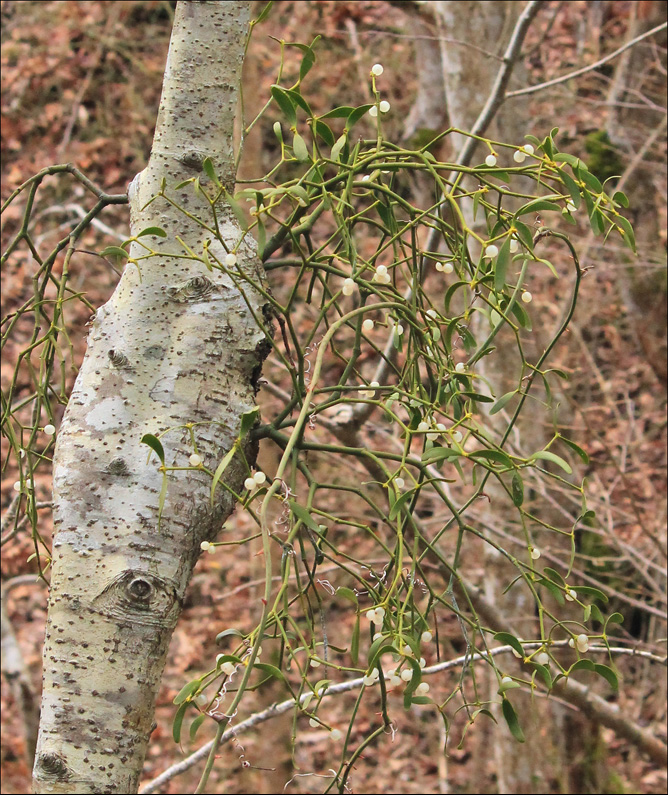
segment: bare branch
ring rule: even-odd
[[[613,59],[631,47],[643,40],[667,28],[668,23],[663,23],[654,28],[634,38],[627,42],[615,51],[594,63],[563,76],[538,84],[506,93],[505,98],[509,98],[531,94],[549,87],[563,83],[594,70]]]

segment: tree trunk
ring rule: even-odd
[[[129,262],[113,296],[95,315],[86,355],[63,420],[54,457],[54,537],[50,600],[44,652],[44,684],[41,723],[34,774],[35,793],[136,793],[153,721],[154,704],[170,639],[202,540],[212,540],[234,506],[234,496],[219,486],[213,508],[210,502],[211,475],[188,462],[195,451],[211,471],[239,437],[240,416],[254,407],[254,385],[267,344],[253,317],[263,315],[261,295],[246,285],[244,299],[228,275],[188,256],[186,246],[201,257],[206,240],[212,257],[223,262],[227,253],[220,239],[237,254],[239,274],[258,281],[262,273],[252,239],[244,237],[228,206],[216,205],[220,237],[212,235],[213,216],[208,202],[189,184],[176,190],[177,184],[196,176],[206,190],[214,189],[201,170],[204,157],[210,157],[223,184],[231,188],[234,181],[233,123],[249,16],[249,2],[179,2],[176,12],[153,147],[147,168],[135,177],[129,188],[132,236],[153,225],[164,229],[167,237],[147,236],[140,238],[156,252],[150,256],[138,241],[132,243]],[[166,472],[155,455],[141,440],[144,434],[162,435]],[[226,485],[238,492],[245,473],[237,460],[225,471]],[[184,209],[156,196],[164,182],[166,195]]]

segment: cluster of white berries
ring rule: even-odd
[[[534,147],[530,144],[526,144],[515,151],[513,155],[513,159],[519,164],[523,163],[528,155],[534,155]]]
[[[381,264],[381,265],[376,266],[373,281],[382,284],[389,284],[391,281],[391,277],[386,266]]]
[[[377,623],[382,623],[386,610],[382,607],[379,607],[368,610],[365,614],[365,616],[370,622]]]
[[[234,253],[230,253],[226,255],[225,260],[225,265],[229,267],[234,267],[237,263],[237,257]]]
[[[370,389],[366,390],[360,390],[360,396],[371,400],[374,397],[376,389],[380,386],[378,381],[372,381],[369,385]]]
[[[202,541],[200,545],[201,550],[210,554],[215,554],[216,550],[216,545],[206,541]]]
[[[343,283],[342,289],[342,293],[347,296],[352,295],[355,290],[357,286],[355,282],[352,278],[346,278]]]
[[[251,476],[245,479],[244,483],[244,487],[250,492],[254,491],[261,486],[266,482],[267,478],[264,472],[258,471]]]
[[[573,648],[577,647],[577,649],[580,653],[584,653],[588,651],[589,647],[589,637],[583,633],[574,638],[569,639],[569,646]]]
[[[368,112],[370,116],[375,117],[378,115],[379,109],[381,113],[385,113],[389,112],[391,106],[389,102],[383,99],[378,106],[374,105],[370,108]]]
[[[236,669],[236,665],[231,661],[227,661],[220,663],[221,658],[226,655],[220,654],[216,658],[216,663],[220,668],[222,672],[229,676],[234,673]]]
[[[28,490],[31,491],[34,485],[32,479],[29,478],[25,480],[25,484]],[[13,486],[15,492],[21,492],[21,481],[16,481]]]
[[[370,673],[363,677],[363,684],[368,687],[368,686],[372,686],[378,683],[380,678],[378,668],[373,668]]]
[[[443,272],[449,274],[453,272],[454,268],[452,262],[443,262],[437,261],[435,264],[435,269],[440,272]]]

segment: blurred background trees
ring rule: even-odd
[[[636,259],[614,239],[604,248],[583,223],[571,229],[588,272],[569,342],[561,344],[553,362],[571,376],[558,395],[560,428],[584,446],[591,460],[578,471],[589,479],[589,501],[597,521],[579,534],[575,570],[580,582],[603,588],[626,621],[617,631],[617,644],[665,655],[665,478],[666,324],[665,29],[606,61],[606,56],[663,22],[664,2],[555,2],[542,3],[529,32],[508,90],[517,94],[496,114],[492,136],[510,142],[560,126],[559,148],[581,157],[601,180],[619,174],[618,186],[629,194],[640,254]],[[3,200],[25,178],[50,163],[73,161],[109,193],[120,193],[145,162],[150,148],[174,4],[147,0],[97,4],[81,2],[14,2],[2,1]],[[337,105],[357,105],[370,100],[368,70],[374,62],[384,63],[383,93],[392,105],[383,121],[387,138],[422,146],[448,125],[469,128],[486,100],[515,21],[526,5],[520,2],[278,2],[252,40],[245,67],[245,107],[248,120],[264,105],[276,74],[280,47],[268,36],[307,43],[321,33],[317,62],[309,76],[309,97],[317,114]],[[441,752],[443,737],[430,712],[406,712],[397,734],[358,761],[353,783],[355,791],[448,792],[663,792],[666,772],[611,732],[551,698],[549,704],[537,697],[531,724],[524,725],[532,748],[511,745],[505,726],[475,725],[460,748],[451,739],[447,759]],[[45,589],[29,577],[31,544],[24,527],[15,532],[10,521],[15,471],[3,456],[3,640],[22,654],[2,684],[4,792],[25,792],[45,613]],[[217,631],[243,619],[245,606],[258,598],[263,565],[253,544],[239,549],[233,561],[209,555],[198,563],[183,617],[174,637],[145,772],[147,780],[178,756],[171,740],[172,697],[217,651],[212,641]],[[283,723],[270,750],[262,732],[225,747],[211,781],[217,792],[278,792],[294,774],[290,760],[290,725]],[[69,268],[93,307],[104,302],[115,285],[117,273],[93,253],[126,238],[125,209],[112,207],[94,224]],[[658,732],[665,719],[665,676],[655,663],[629,656],[617,661],[623,680],[618,696],[600,690],[633,720]],[[79,220],[84,209],[83,191],[51,178],[36,210],[36,241],[49,248]],[[520,633],[533,619],[530,605],[504,599],[502,565],[488,556],[470,560],[469,575],[480,582],[484,595]],[[247,135],[239,182],[266,174],[278,157],[278,143],[271,129],[278,113],[273,107]],[[27,256],[3,265],[3,318],[11,314],[31,293],[32,266]],[[294,754],[301,772],[324,772],[332,750],[325,732],[300,732]],[[548,274],[531,282],[535,305],[549,329],[559,324],[566,288]],[[81,306],[67,317],[72,347],[64,352],[67,365],[81,360],[88,314]],[[535,493],[535,512],[568,520],[577,510],[566,495]],[[481,503],[475,517],[490,535],[508,541],[516,533],[509,517],[492,514]],[[46,469],[36,480],[41,535],[50,537],[50,480]],[[462,652],[457,623],[440,628],[443,658]],[[551,415],[537,411],[523,431],[544,438],[553,432]],[[3,352],[2,384],[12,377],[21,336]],[[319,792],[323,782],[307,776],[294,779],[287,791]],[[455,135],[437,143],[439,159],[454,159],[458,149]],[[191,790],[195,774],[189,772],[162,791]],[[600,62],[598,67],[532,92],[526,90]],[[285,388],[269,362],[263,376],[271,387]],[[12,235],[21,219],[3,214],[3,235]],[[275,391],[265,387],[258,398],[269,415]],[[272,448],[261,446],[262,466],[272,471]],[[417,178],[404,187],[414,195],[426,189]],[[558,560],[563,552],[557,544],[544,552]],[[258,709],[273,699],[264,692],[256,697]],[[383,434],[383,425],[371,425],[364,434]],[[234,520],[241,532],[247,519],[240,512]],[[360,714],[360,731],[374,717]],[[241,768],[242,754],[256,767]],[[465,723],[454,722],[453,738]],[[426,510],[423,521],[439,521]]]

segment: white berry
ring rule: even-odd
[[[384,100],[379,103],[379,108],[382,113],[386,113],[390,110],[390,106],[391,107],[389,102],[385,100]]]
[[[403,488],[405,484],[405,480],[404,479],[400,477],[396,477],[394,480],[395,486],[399,489]]]
[[[198,467],[202,464],[202,460],[201,456],[195,453],[191,455],[190,454],[189,461],[190,465],[194,467]]]
[[[342,737],[342,732],[338,729],[332,729],[330,733],[330,739],[337,741],[341,739]]]
[[[203,551],[207,551],[210,547],[211,546],[210,542],[206,541],[202,541],[200,545],[201,550]]]
[[[253,491],[256,487],[257,485],[253,477],[249,477],[244,480],[244,487],[249,491]]]
[[[355,289],[356,285],[355,281],[351,278],[346,278],[343,283],[342,291],[344,295],[348,296],[352,295]]]
[[[258,486],[263,484],[266,482],[267,478],[265,473],[260,471],[254,472],[253,479]]]
[[[54,435],[56,430],[54,425],[50,424],[48,424],[44,427],[43,431],[46,435],[50,436]]]
[[[375,76],[379,76],[383,74],[384,70],[384,67],[379,63],[377,63],[373,65],[371,69],[371,73]]]
[[[465,372],[466,368],[466,367],[465,363],[461,362],[460,362],[455,365],[455,370],[456,372],[461,373]]]
[[[518,251],[519,245],[518,241],[514,238],[511,238],[510,244],[509,245],[509,249],[511,253],[514,253]]]
[[[498,247],[493,244],[489,244],[491,245],[486,246],[484,253],[485,258],[493,259],[498,255],[499,251]]]
[[[367,332],[370,332],[374,327],[374,321],[368,318],[363,321],[362,325],[362,329]]]
[[[421,635],[421,640],[426,643],[431,641],[433,638],[433,636],[431,632],[427,630],[428,631],[424,631]]]
[[[530,303],[533,299],[532,293],[527,290],[523,292],[521,296],[521,300],[525,303]]]
[[[497,163],[497,159],[495,155],[491,154],[489,154],[485,159],[485,163],[487,166],[492,167],[496,165]]]
[[[526,153],[520,150],[516,150],[513,155],[513,159],[518,163],[522,163],[525,161],[526,157]]]
[[[549,665],[550,662],[550,658],[548,654],[544,652],[542,652],[536,656],[536,662],[542,665]]]
[[[237,263],[237,257],[234,253],[230,253],[226,255],[225,259],[225,263],[228,267],[232,267],[236,265]]]
[[[413,675],[412,669],[407,668],[402,670],[400,676],[402,680],[406,682],[411,680]]]
[[[373,105],[369,110],[368,112],[370,116],[375,117],[378,115],[378,110],[377,106]]]
[[[443,264],[443,272],[448,273],[448,274],[453,272],[454,268],[451,262],[447,262]]]
[[[424,696],[429,692],[430,688],[429,684],[425,682],[421,682],[417,687],[415,691],[416,695],[420,696]]]
[[[541,556],[541,551],[535,547],[531,549],[530,555],[533,560],[538,560]]]

